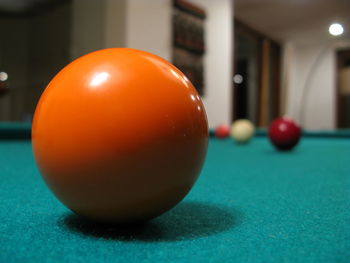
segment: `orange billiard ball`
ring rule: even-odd
[[[168,62],[152,54],[138,50],[123,48],[112,48],[98,51],[82,56],[65,67],[50,82],[39,100],[33,120],[32,135],[33,152],[39,169],[46,183],[60,201],[73,211],[85,217],[103,222],[118,223],[128,223],[150,219],[159,215],[171,208],[184,198],[198,177],[206,155],[208,143],[208,125],[204,107],[196,91],[190,82],[178,69]]]

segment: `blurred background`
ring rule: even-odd
[[[1,30],[0,53],[0,122],[30,122],[38,100],[45,87],[53,76],[68,63],[80,56],[98,49],[114,47],[129,47],[152,52],[174,63],[189,77],[201,95],[207,111],[210,127],[214,127],[222,123],[228,124],[237,119],[247,118],[259,127],[265,127],[276,117],[283,115],[292,117],[308,130],[331,130],[350,127],[350,1],[346,0],[174,0],[0,0],[0,26]]]

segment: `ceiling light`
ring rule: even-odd
[[[342,25],[338,23],[334,23],[329,26],[329,33],[334,36],[338,36],[343,34],[344,30]]]

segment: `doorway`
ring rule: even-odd
[[[235,39],[233,89],[233,121],[239,119],[248,119],[254,123],[257,127],[265,127],[275,118],[280,115],[280,67],[281,63],[280,44],[237,20],[235,20],[235,27],[234,29]]]
[[[346,50],[341,50],[337,51],[337,109],[337,128],[345,128],[350,129],[350,49]]]

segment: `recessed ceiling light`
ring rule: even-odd
[[[338,36],[343,34],[344,30],[343,26],[341,24],[337,23],[334,23],[329,26],[329,33],[334,36]]]

